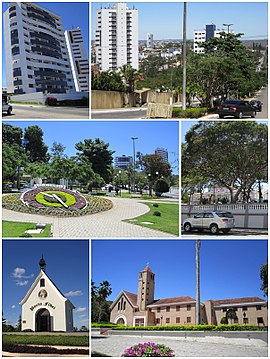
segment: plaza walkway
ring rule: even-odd
[[[2,219],[8,221],[42,223],[50,224],[53,226],[52,230],[54,238],[132,238],[165,238],[176,237],[171,234],[124,222],[121,220],[130,219],[149,212],[149,207],[135,199],[113,198],[109,198],[113,203],[113,207],[111,210],[95,214],[77,217],[71,217],[67,218],[63,217],[52,217],[11,211],[9,210],[3,209],[2,214]]]
[[[139,343],[152,342],[165,344],[174,350],[176,357],[267,357],[268,353],[266,342],[260,345],[248,345],[246,341],[242,343],[230,343],[229,341],[226,343],[213,343],[208,340],[200,342],[195,340],[189,341],[166,337],[157,338],[155,337],[143,337],[145,338],[116,335],[118,336],[101,337],[93,338],[91,341],[91,351],[94,351],[109,355],[113,357],[120,357],[123,353],[125,349]]]

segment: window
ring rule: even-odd
[[[248,318],[243,318],[243,324],[248,324],[249,320],[248,322]]]
[[[118,302],[118,312],[120,309],[120,302]]]
[[[259,306],[256,306],[256,310],[261,310],[262,309],[261,305],[257,305]]]
[[[180,317],[176,317],[176,323],[179,324],[180,322]]]
[[[191,317],[187,317],[187,323],[191,323]]]
[[[176,306],[176,311],[180,311],[180,306]]]
[[[159,312],[160,314],[161,309],[159,306],[157,309],[158,314]]]
[[[224,313],[225,312],[228,310],[225,308],[222,309]]]
[[[126,308],[126,300],[124,303],[123,310],[127,309]]]
[[[248,309],[248,307],[247,306],[243,306],[242,309],[243,311],[247,311]]]
[[[166,324],[169,324],[170,322],[170,318],[166,318]]]
[[[170,312],[170,307],[166,307],[166,312]]]
[[[238,324],[238,318],[235,318],[234,320],[234,324]]]
[[[43,278],[41,279],[40,280],[40,287],[45,287],[45,279]]]
[[[257,321],[258,326],[259,324],[263,324],[264,326],[264,322],[263,317],[259,317],[258,316]]]
[[[191,309],[191,305],[189,303],[187,306],[187,311],[190,311]]]
[[[156,324],[160,324],[160,318],[157,318],[156,320]]]
[[[33,84],[29,84],[29,88],[33,88],[35,86]]]

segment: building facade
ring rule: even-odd
[[[147,36],[147,48],[149,49],[153,49],[154,47],[154,45],[153,34],[148,33]]]
[[[89,65],[88,56],[84,44],[82,34],[80,28],[75,28],[77,29],[73,29],[65,31],[65,35],[71,66],[75,87],[76,91],[87,92],[89,91]]]
[[[20,94],[24,94],[36,92],[53,93],[67,93],[75,91],[72,73],[61,20],[61,17],[48,10],[36,4],[27,2],[17,2],[15,3],[9,3],[9,7],[4,14],[4,31],[7,89],[8,93]]]
[[[100,66],[101,71],[116,70],[120,67],[126,64],[131,65],[133,68],[138,69],[138,10],[134,8],[129,10],[125,3],[117,3],[112,7],[97,9],[96,18],[96,37],[95,41],[96,57],[96,61]]]
[[[155,284],[155,275],[148,265],[139,273],[138,284],[138,290],[137,295],[124,290],[119,294],[111,306],[111,312],[110,321],[113,323],[129,326],[177,325],[195,325],[196,321],[196,300],[188,296],[183,296],[172,298],[167,298],[154,300]],[[247,298],[236,298],[220,300],[210,300],[200,304],[201,312],[201,323],[208,324],[219,325],[222,317],[225,317],[228,310],[233,308],[238,319],[234,319],[233,323],[263,325],[268,326],[268,312],[265,300],[257,297],[249,297]]]
[[[216,29],[216,25],[214,24],[210,24],[212,25],[206,25],[205,29],[201,30],[194,30],[193,43],[193,51],[196,53],[204,53],[204,48],[200,45],[203,43],[207,41],[212,38],[219,38],[221,32],[225,32],[225,30],[223,29]],[[234,31],[230,31],[231,34]]]
[[[21,318],[22,322],[22,331],[29,330],[36,332],[47,332],[60,331],[69,332],[73,331],[73,309],[75,308],[71,302],[64,296],[52,281],[46,274],[46,264],[43,258],[39,261],[40,271],[30,288],[20,303],[22,306],[22,314]]]
[[[133,165],[133,160],[132,156],[121,155],[123,156],[119,156],[115,157],[115,163],[114,161],[115,167],[115,168],[119,168],[125,170],[129,167],[132,167]]]
[[[168,162],[168,150],[163,148],[156,148],[155,151],[155,155],[157,155],[161,157],[162,157],[162,158],[164,162]]]

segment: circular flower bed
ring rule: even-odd
[[[142,344],[140,343],[131,347],[126,349],[122,355],[122,357],[174,357],[174,351],[170,348],[167,346],[163,344],[157,344],[149,342]]]
[[[54,193],[58,191],[53,191],[53,189],[44,188],[42,189],[38,189],[35,193],[25,196],[29,191],[25,192],[21,197],[20,194],[10,194],[2,196],[2,207],[13,211],[50,216],[72,217],[92,214],[111,209],[113,205],[109,199],[102,197],[87,195],[82,196],[78,193],[66,190],[60,190],[60,192],[64,191],[64,195],[58,195],[64,203],[68,204],[71,199],[67,194],[73,196],[76,201],[75,203],[70,205],[68,208],[56,206],[53,206],[54,201],[40,200],[37,196],[40,192],[51,191]],[[24,203],[27,198],[28,204]],[[66,201],[63,201],[64,196],[65,196]],[[20,197],[25,201],[23,202]],[[39,201],[43,202],[45,203],[40,203]]]

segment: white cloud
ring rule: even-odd
[[[17,268],[19,267],[15,268],[12,274],[12,277],[17,278],[23,278],[23,276],[25,273],[26,272],[25,269],[21,268]]]
[[[68,291],[70,292],[63,294],[67,297],[82,296],[83,294],[84,293],[80,290],[76,290],[78,291]]]
[[[28,281],[27,280],[23,281],[17,280],[16,283],[16,285],[20,286],[24,286],[28,284]]]
[[[80,312],[84,312],[88,309],[85,307],[78,307],[77,311],[75,311],[79,313]]]
[[[11,308],[14,309],[17,307],[14,305],[12,305]]]

